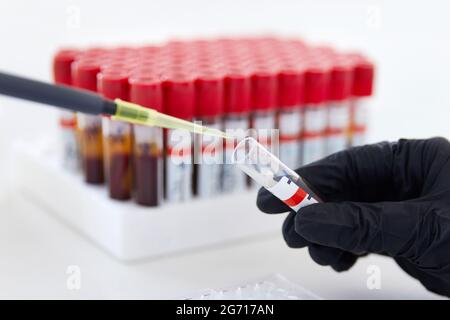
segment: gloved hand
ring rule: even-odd
[[[312,259],[321,265],[329,265],[337,271],[347,270],[354,264],[359,256],[371,253],[378,253],[390,256],[409,274],[417,279],[429,290],[439,294],[450,296],[450,143],[441,137],[427,140],[400,140],[395,143],[382,143],[353,148],[332,155],[296,170],[325,202],[302,208],[297,212],[290,212],[283,225],[283,236],[288,245],[293,248],[308,247]],[[289,211],[289,208],[265,189],[260,189],[257,200],[257,206],[266,213],[279,213]]]

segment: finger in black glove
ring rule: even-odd
[[[401,267],[430,290],[440,294],[450,295],[450,178],[450,143],[441,137],[425,140],[401,140],[395,143],[382,143],[354,148],[340,152],[296,170],[326,202],[302,208],[297,213],[291,212],[283,225],[283,235],[289,246],[297,248],[307,246],[313,259],[320,264],[330,265],[336,270],[345,270],[352,266],[359,255],[370,253],[386,254],[394,258]],[[289,208],[265,190],[260,190],[256,204],[262,211],[270,213],[287,212]]]

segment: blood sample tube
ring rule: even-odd
[[[351,65],[343,59],[336,58],[333,64],[330,74],[328,96],[328,121],[326,153],[331,154],[342,150],[346,148],[348,144],[348,131],[350,120],[350,113],[351,109],[350,98],[352,86],[352,72]]]
[[[108,185],[110,198],[118,200],[127,200],[131,198],[132,180],[132,158],[132,126],[128,123],[117,121],[113,121],[107,118],[103,118],[104,136],[105,171]],[[128,74],[120,70],[117,71],[101,72],[98,77],[99,91],[105,98],[113,99],[117,98],[128,101],[129,99],[129,93]]]
[[[279,160],[276,156],[269,152],[265,147],[258,143],[255,139],[249,137],[242,140],[237,146],[233,154],[233,161],[240,169],[282,201],[293,210],[297,211],[301,208],[316,203],[321,202],[320,198],[310,189],[305,180]]]
[[[71,170],[76,170],[80,168],[80,156],[76,128],[76,113],[69,111],[62,111],[60,114],[60,124],[62,139],[63,166]],[[72,86],[71,64],[72,65],[80,51],[76,50],[70,49],[65,49],[57,52],[53,60],[53,77],[56,84]]]
[[[165,151],[166,155],[165,160],[165,198],[171,202],[176,202],[189,200],[192,196],[192,135],[188,132],[184,130],[179,130],[167,129],[165,136]],[[168,79],[163,82],[163,93],[164,109],[166,113],[172,116],[186,120],[192,121],[194,116],[195,96],[194,82],[192,78],[181,72],[169,72]]]
[[[305,104],[304,117],[303,146],[302,150],[303,158],[302,164],[307,164],[321,158],[325,155],[326,141],[327,115],[326,101],[327,95],[328,80],[329,76],[328,71],[325,66],[315,63],[308,65],[305,75]]]
[[[374,64],[362,56],[354,56],[353,83],[352,94],[353,96],[352,100],[351,113],[350,144],[352,146],[362,145],[366,143],[367,119],[367,109],[369,98],[373,92]]]
[[[221,189],[221,167],[223,160],[223,142],[220,137],[203,135],[195,135],[194,139],[194,185],[194,195],[203,198],[209,197],[219,193]],[[202,125],[220,130],[222,130],[222,123],[221,118],[223,110],[223,79],[219,73],[211,70],[202,70],[200,74],[195,81],[195,117],[196,121],[200,121]]]
[[[137,203],[146,206],[157,206],[161,204],[163,195],[163,132],[161,128],[138,125],[133,125],[134,138],[133,145],[134,181],[134,197]],[[163,108],[162,87],[160,80],[156,77],[148,74],[146,75],[138,75],[130,77],[130,101],[149,108],[162,112]]]
[[[232,164],[232,154],[237,142],[244,138],[247,134],[249,127],[249,113],[251,105],[251,82],[249,74],[246,73],[242,67],[235,70],[230,70],[225,79],[224,90],[224,104],[225,116],[223,121],[224,125],[224,130],[232,135],[236,136],[236,139],[226,139],[224,142],[224,149],[225,153],[224,160],[225,162],[222,168],[222,191],[228,193],[235,192],[239,192],[243,190],[247,187],[247,180],[246,175]]]
[[[277,128],[279,129],[280,149],[280,159],[290,167],[295,168],[301,165],[301,139],[303,120],[302,122],[303,112],[302,111],[304,95],[304,71],[299,68],[290,67],[292,68],[283,68],[278,75],[278,102],[279,108],[277,120]]]
[[[100,184],[104,183],[103,152],[102,121],[100,116],[77,113],[77,129],[79,138],[81,158],[85,181],[90,184]],[[93,60],[81,60],[73,63],[72,68],[72,77],[74,86],[84,89],[97,92],[97,75],[100,70],[98,62]]]
[[[252,95],[252,100],[251,127],[259,142],[270,149],[272,140],[271,137],[276,126],[275,117],[275,110],[277,106],[277,77],[274,71],[266,67],[261,68],[257,67],[251,77]]]

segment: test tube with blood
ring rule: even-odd
[[[163,132],[162,128],[145,126],[135,124],[133,128],[134,137],[133,146],[134,180],[134,197],[136,202],[141,205],[148,206],[157,206],[161,204],[163,195]],[[142,74],[132,75],[129,80],[130,86],[130,101],[138,104],[161,112],[163,104],[162,95],[162,85],[158,77],[150,73]]]
[[[104,170],[103,166],[104,162],[103,151],[102,121],[101,116],[77,113],[77,130],[79,139],[80,151],[84,176],[85,181],[90,184],[100,184],[104,183]],[[81,59],[72,64],[72,73],[73,84],[75,87],[95,92],[97,92],[97,75],[100,71],[100,66],[98,61],[94,59]]]
[[[131,198],[132,182],[132,128],[131,124],[120,121],[116,121],[105,118],[103,122],[105,144],[104,142],[105,164],[105,171],[107,179],[110,198],[118,200],[127,200]],[[109,71],[102,71],[98,76],[99,91],[105,98],[129,100],[129,91],[128,74],[123,70],[114,70],[110,69]]]

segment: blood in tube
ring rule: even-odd
[[[81,158],[85,181],[90,184],[104,184],[103,152],[102,121],[100,116],[77,113],[77,129],[79,140]],[[81,59],[73,63],[72,68],[72,76],[74,86],[90,91],[97,92],[97,75],[100,71],[100,67],[98,61],[92,59],[88,60]]]
[[[105,170],[107,179],[110,198],[118,200],[127,200],[131,198],[132,182],[132,139],[131,124],[119,121],[115,121],[105,118],[103,119],[105,144],[104,145],[105,161]],[[128,74],[120,69],[116,71],[102,71],[99,75],[98,79],[99,85],[99,92],[109,99],[118,99],[129,100],[129,93]]]
[[[133,129],[134,137],[133,145],[134,173],[134,198],[138,204],[146,206],[157,206],[161,204],[163,195],[163,132],[161,128],[138,125],[134,125]],[[150,73],[142,73],[130,77],[130,101],[145,107],[148,107],[161,112],[163,110],[162,87],[160,80]]]

